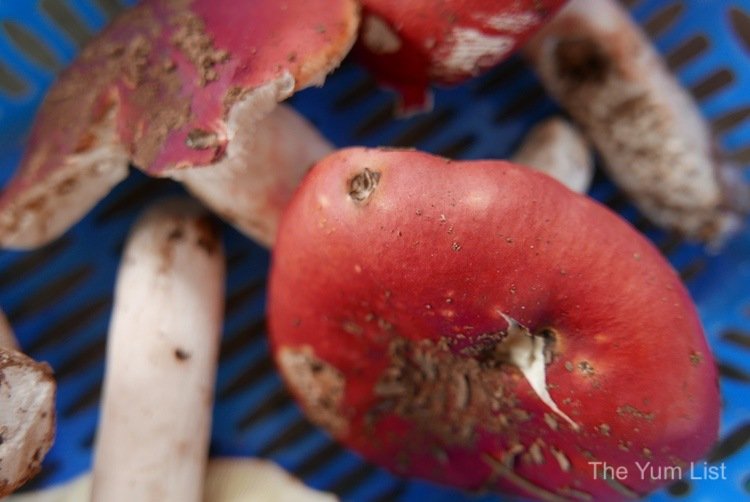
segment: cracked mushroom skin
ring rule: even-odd
[[[684,465],[703,456],[717,437],[719,405],[716,371],[695,308],[677,275],[655,248],[625,221],[591,199],[575,193],[545,175],[502,161],[455,162],[415,151],[348,148],[326,158],[311,170],[282,218],[272,263],[268,308],[272,346],[279,369],[307,415],[337,439],[374,462],[395,472],[470,490],[491,489],[550,501],[592,496],[594,500],[614,500],[645,494],[666,482],[640,478],[633,461],[650,461],[653,466]],[[626,482],[615,483],[593,475],[592,461],[626,466],[631,472]]]
[[[360,59],[374,74],[381,83],[396,90],[401,95],[403,112],[416,111],[430,106],[429,83],[456,84],[479,74],[507,58],[558,9],[564,4],[566,0],[499,0],[451,0],[436,2],[429,0],[406,1],[398,0],[363,0],[363,13],[359,39],[355,51]]]
[[[63,72],[46,97],[36,117],[27,148],[15,176],[0,196],[0,247],[33,248],[60,236],[127,175],[129,162],[153,176],[178,178],[192,190],[191,172],[209,168],[223,170],[216,182],[233,187],[235,178],[254,178],[254,169],[279,169],[283,182],[293,185],[317,158],[281,157],[301,162],[293,166],[266,166],[278,158],[259,158],[252,144],[254,135],[278,102],[303,88],[322,84],[326,74],[337,66],[355,42],[359,8],[354,0],[257,0],[240,9],[233,0],[147,0],[122,14],[99,36],[89,43],[72,66]],[[298,146],[314,155],[329,146],[303,119],[277,128],[291,152]],[[257,203],[248,202],[242,213],[277,204],[292,188],[279,189],[275,181]],[[232,221],[220,199],[203,200]],[[318,146],[305,147],[307,140]]]

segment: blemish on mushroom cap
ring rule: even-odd
[[[283,347],[277,352],[276,359],[281,373],[288,385],[301,401],[309,417],[315,422],[325,428],[336,436],[341,436],[347,433],[349,427],[348,420],[341,407],[345,390],[346,382],[342,374],[333,366],[315,356],[313,349],[308,346],[300,348]]]
[[[364,203],[372,196],[378,185],[381,176],[380,172],[371,170],[366,167],[361,172],[353,177],[349,183],[349,195],[355,202]]]

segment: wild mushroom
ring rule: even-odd
[[[545,120],[533,127],[511,159],[514,163],[523,165],[544,173],[558,180],[572,190],[581,193],[586,193],[591,183],[594,172],[593,156],[587,141],[577,129],[567,121],[558,117],[553,117]]]
[[[250,501],[269,502],[332,502],[338,500],[335,496],[311,489],[270,461],[248,458],[215,458],[208,462],[204,491],[201,500],[205,502],[246,502]],[[91,492],[91,473],[86,473],[70,481],[55,487],[10,497],[7,502],[89,502]]]
[[[0,350],[0,497],[6,496],[28,481],[40,471],[42,461],[54,441],[55,429],[55,385],[51,368],[45,363],[39,363],[19,352],[4,346]]]
[[[118,275],[112,319],[108,339],[102,410],[95,448],[92,501],[200,501],[207,460],[216,365],[223,315],[224,285],[224,257],[219,235],[205,210],[189,200],[171,200],[153,207],[136,224],[128,240]]]
[[[304,87],[321,84],[326,74],[338,65],[353,44],[358,22],[358,7],[354,0],[263,0],[241,5],[233,0],[146,0],[117,18],[107,29],[84,49],[75,63],[62,74],[45,99],[32,130],[29,144],[17,173],[0,196],[0,247],[33,248],[58,237],[127,175],[129,161],[150,175],[180,179],[207,203],[248,233],[266,241],[263,211],[285,199],[300,176],[329,146],[308,124],[288,110],[273,114],[274,105]],[[253,190],[237,199],[236,185],[252,186]],[[231,210],[225,203],[233,198]]]
[[[719,406],[716,371],[696,310],[680,279],[654,246],[622,219],[588,197],[574,193],[543,174],[502,161],[455,162],[414,151],[348,148],[326,158],[311,170],[281,219],[269,282],[269,331],[278,368],[309,417],[366,458],[395,472],[471,490],[492,489],[544,500],[559,500],[576,495],[592,500],[613,500],[645,494],[669,481],[639,476],[634,461],[648,460],[655,469],[688,463],[704,455],[717,437]],[[624,482],[593,475],[593,461],[626,467],[630,475]]]
[[[512,53],[556,11],[564,4],[566,0],[446,0],[439,2],[428,0],[362,0],[363,13],[359,39],[354,51],[381,83],[396,90],[400,94],[402,112],[418,111],[431,106],[430,83],[455,84],[477,75],[504,60]]]
[[[524,50],[548,90],[582,127],[602,156],[605,167],[615,183],[623,189],[646,216],[658,225],[678,231],[690,238],[718,244],[741,225],[743,213],[750,207],[750,191],[739,175],[722,157],[694,101],[669,72],[661,58],[629,16],[614,0],[573,0],[544,28],[530,42]]]

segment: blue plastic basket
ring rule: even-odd
[[[181,190],[171,182],[151,180],[135,172],[127,182],[119,186],[67,235],[41,250],[26,253],[0,252],[0,306],[6,311],[27,353],[54,366],[59,381],[57,442],[44,462],[42,473],[27,488],[53,485],[89,469],[103,372],[103,357],[116,268],[125,236],[137,213],[151,201]],[[334,492],[347,501],[433,501],[484,500],[420,482],[403,480],[365,462],[334,443],[305,419],[284,389],[269,359],[264,320],[265,282],[269,255],[227,227],[225,234],[229,259],[228,300],[214,417],[212,448],[213,455],[250,455],[271,458],[315,487]],[[508,155],[531,125],[556,110],[530,72],[516,58],[460,88],[437,91],[435,112],[405,120],[393,119],[394,97],[377,89],[369,75],[348,62],[319,89],[307,90],[291,101],[338,146],[357,144],[410,146],[458,158],[496,158]],[[652,227],[612,185],[597,176],[592,195],[624,215],[653,240],[681,274],[696,301],[721,371],[723,406],[720,441],[710,460],[726,464],[727,481],[680,481],[648,500],[739,500],[750,495],[750,229],[730,242],[720,255],[714,256]],[[691,89],[719,135],[720,142],[741,165],[750,163],[750,16],[750,0],[632,0],[627,3],[687,87]],[[16,165],[35,110],[57,71],[71,61],[84,42],[112,16],[135,0],[0,0],[0,184],[8,179]]]

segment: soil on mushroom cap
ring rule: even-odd
[[[348,431],[349,423],[341,407],[344,396],[345,386],[345,378],[336,368],[315,356],[312,347],[306,346],[299,348],[283,347],[278,352],[277,359],[279,368],[287,382],[303,405],[308,416],[315,423],[325,428],[335,436],[344,436]]]
[[[39,138],[51,137],[79,122],[79,130],[67,137],[74,145],[57,145],[61,149],[74,149],[79,153],[86,148],[90,120],[96,122],[97,116],[102,115],[102,100],[119,105],[121,99],[113,90],[119,86],[125,93],[126,101],[139,110],[140,122],[132,125],[133,136],[129,145],[134,163],[143,169],[150,166],[169,133],[185,125],[191,118],[190,100],[184,96],[183,85],[207,85],[218,77],[217,67],[229,60],[229,53],[222,49],[217,49],[199,17],[187,10],[189,2],[185,0],[165,0],[156,7],[141,5],[118,16],[102,37],[85,48],[76,64],[63,74],[46,98],[43,111],[45,123],[36,133]],[[49,161],[55,154],[47,148],[36,148],[26,163],[25,176],[32,176],[37,171],[58,167]],[[184,84],[184,74],[171,54],[175,51],[181,53],[197,75],[198,82]],[[89,121],[72,121],[81,114],[90,115]],[[171,33],[171,39],[164,40],[165,33]]]
[[[519,400],[515,393],[516,386],[523,378],[516,368],[492,358],[472,357],[456,354],[445,339],[438,342],[427,340],[412,342],[399,338],[392,341],[389,347],[390,364],[376,385],[374,391],[380,401],[370,420],[376,420],[382,413],[393,413],[417,425],[419,429],[434,435],[447,445],[472,446],[480,429],[488,432],[505,434],[511,440],[518,438],[518,428],[525,422],[531,419],[531,414],[518,406]]]
[[[229,60],[229,52],[223,49],[216,49],[210,36],[206,33],[204,24],[194,13],[184,12],[172,17],[171,24],[177,28],[170,41],[183,52],[199,72],[200,85],[204,86],[208,83],[216,80],[218,75],[214,67]]]

